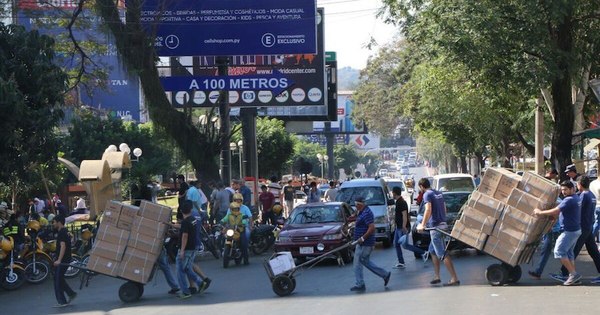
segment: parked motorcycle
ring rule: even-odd
[[[276,237],[275,238],[276,229],[278,229],[277,225],[262,224],[258,224],[258,221],[256,221],[250,235],[250,248],[255,255],[259,255],[263,253],[269,249],[274,244]]]
[[[241,236],[242,233],[244,233],[244,225],[242,224],[240,225],[234,225],[226,228],[224,234],[225,242],[223,252],[223,267],[228,268],[231,259],[233,259],[236,265],[240,265],[242,261]]]
[[[46,280],[51,272],[51,267],[54,260],[47,253],[43,251],[44,246],[42,240],[38,235],[39,231],[41,230],[41,226],[39,222],[35,220],[30,220],[27,225],[27,230],[30,240],[25,246],[23,250],[20,254],[20,259],[24,262],[25,268],[25,278],[27,282],[34,284],[39,284]]]
[[[15,259],[15,248],[14,239],[11,237],[5,238],[0,235],[0,286],[6,290],[15,290],[21,287],[25,282],[25,269],[23,265]]]
[[[219,247],[217,243],[217,238],[220,233],[215,231],[206,220],[203,220],[202,224],[199,225],[200,229],[201,240],[205,250],[210,251],[216,259],[220,259],[220,251]]]
[[[72,278],[77,277],[80,273],[82,269],[77,268],[77,266],[81,267],[85,267],[89,259],[89,253],[93,246],[95,239],[95,233],[97,229],[91,224],[83,224],[80,229],[80,239],[75,242],[75,245],[72,250],[71,263],[69,264],[76,267],[69,267],[65,273],[65,278]]]

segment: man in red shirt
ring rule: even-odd
[[[274,224],[274,221],[272,209],[275,201],[275,197],[273,193],[269,192],[266,185],[262,185],[261,188],[262,193],[259,196],[259,201],[261,205],[262,211],[262,224],[267,224],[265,223],[270,222],[270,224]]]

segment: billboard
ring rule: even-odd
[[[355,125],[351,118],[352,112],[355,105],[355,102],[352,96],[353,91],[339,91],[337,97],[337,120],[332,122],[331,123],[331,132],[349,134],[363,134],[367,132],[364,124]],[[325,131],[325,122],[313,122],[313,132],[321,132]]]
[[[291,53],[312,54],[317,52],[315,23],[316,13],[316,0],[297,0],[291,1],[269,0],[254,0],[250,2],[246,0],[182,0],[176,1],[146,0],[142,2],[141,21],[148,33],[155,37],[154,45],[159,56],[221,56],[255,54],[287,54]]]
[[[119,60],[116,49],[111,39],[105,34],[100,31],[100,20],[94,13],[85,9],[80,16],[81,20],[87,26],[79,28],[73,28],[75,38],[80,41],[94,42],[107,48],[99,52],[89,51],[89,56],[96,65],[87,64],[88,69],[96,67],[103,69],[107,75],[103,82],[91,82],[87,84],[87,88],[79,88],[75,94],[81,104],[105,111],[112,116],[140,121],[140,85],[137,77],[129,75]],[[78,1],[74,0],[47,1],[41,0],[19,0],[17,4],[17,24],[24,26],[28,30],[37,29],[42,33],[54,36],[65,35],[67,31],[64,25],[70,20],[73,10],[77,7]],[[74,60],[68,56],[59,56],[59,60],[66,69],[77,69],[80,65],[79,60]]]
[[[322,116],[327,115],[327,92],[325,71],[323,18],[318,18],[318,54],[250,55],[243,55],[229,57],[228,77],[217,77],[219,58],[214,56],[205,56],[170,58],[169,71],[161,72],[163,76],[163,83],[167,80],[187,80],[188,86],[184,85],[182,90],[173,90],[169,93],[172,106],[180,108],[185,106],[198,107],[212,107],[216,105],[220,89],[228,86],[230,107],[260,107],[268,110],[285,108],[290,107],[295,109],[316,108],[324,112]],[[228,80],[265,80],[268,86],[259,86],[250,84],[248,88],[242,88],[241,83],[232,87]],[[192,86],[191,82],[195,77],[201,79]],[[279,116],[275,113],[269,113],[268,116]],[[319,17],[324,13],[319,8]],[[221,86],[220,80],[225,80]],[[166,86],[167,91],[172,86]],[[275,82],[271,87],[270,82]]]

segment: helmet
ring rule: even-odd
[[[41,227],[39,222],[35,220],[32,220],[27,223],[27,228],[32,230],[36,231],[36,232],[40,230],[40,226]]]
[[[233,198],[231,199],[236,200],[243,200],[243,197],[241,193],[235,193],[234,195],[233,193]]]
[[[275,204],[272,208],[273,212],[278,215],[282,213],[283,207],[279,204]]]
[[[92,231],[91,231],[88,229],[83,229],[81,233],[81,238],[86,241],[90,239],[93,235]]]
[[[8,238],[2,238],[2,240],[0,242],[0,247],[5,253],[9,253],[14,247],[14,242],[12,238],[10,237]]]
[[[231,204],[230,202],[230,209],[233,211],[234,208],[237,208],[239,210],[241,206],[241,203],[236,202],[232,202]]]

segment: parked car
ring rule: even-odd
[[[337,194],[336,201],[344,202],[354,207],[355,205],[354,200],[359,196],[365,198],[366,205],[371,209],[374,215],[375,231],[375,235],[376,241],[383,242],[383,246],[387,248],[392,245],[394,232],[394,200],[389,198],[389,192],[384,179],[356,179],[342,183]]]
[[[275,250],[279,252],[282,251],[287,251],[291,252],[294,258],[305,259],[311,257],[315,257],[333,249],[343,245],[352,240],[352,229],[354,225],[353,221],[350,217],[353,210],[348,204],[341,202],[328,202],[326,203],[316,203],[300,205],[294,209],[285,223],[275,243]],[[347,263],[352,261],[354,252],[351,246],[337,254]],[[333,259],[339,256],[332,256]]]
[[[473,192],[476,188],[474,178],[468,174],[463,174],[456,173],[452,174],[447,174],[437,175],[433,177],[433,182],[430,183],[432,188],[441,192],[464,191]]]
[[[412,204],[413,198],[413,193],[412,189],[406,187],[406,185],[404,181],[400,179],[386,179],[387,188],[390,193],[390,198],[391,196],[391,192],[393,188],[394,187],[399,186],[402,191],[402,195],[401,193],[402,198],[406,201],[409,206]]]
[[[401,167],[401,175],[409,175],[410,173],[410,171],[409,166],[406,165]]]
[[[459,192],[443,192],[444,201],[446,206],[446,218],[449,229],[447,231],[451,231],[455,222],[459,217],[462,206],[468,201],[471,191],[461,191]],[[412,228],[412,239],[414,245],[422,249],[427,250],[431,241],[430,236],[428,231],[421,233],[417,231],[417,225],[422,221],[425,208],[422,203],[417,213],[411,212],[411,216],[416,216],[416,222]],[[468,246],[458,241],[451,241],[449,248],[452,249],[463,249],[468,248]],[[415,255],[415,257],[421,257],[416,255]]]

